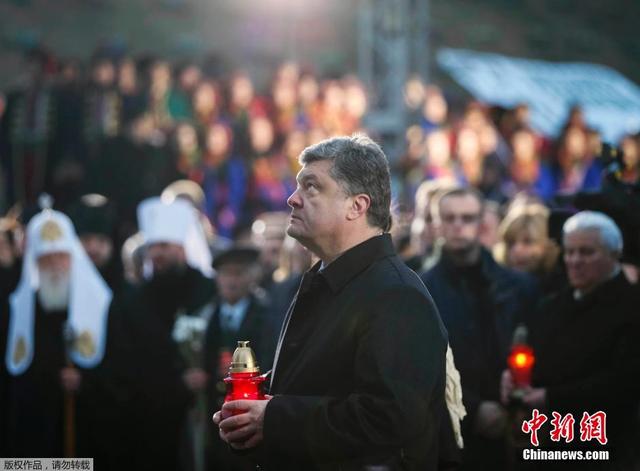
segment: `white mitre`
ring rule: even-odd
[[[26,245],[20,282],[10,297],[10,314],[6,358],[6,363],[9,373],[13,375],[20,375],[28,369],[33,359],[34,351],[34,335],[35,295],[40,285],[37,258],[52,253],[63,252],[71,255],[70,286],[70,296],[68,308],[67,333],[71,335],[68,339],[68,354],[71,361],[78,366],[85,368],[95,367],[102,361],[105,349],[108,313],[112,297],[112,292],[87,255],[78,238],[70,219],[62,213],[49,209],[45,209],[30,220],[26,232]]]
[[[185,200],[178,198],[168,201],[155,196],[141,202],[138,207],[138,217],[139,229],[143,235],[145,244],[160,243],[172,243],[183,246],[187,263],[207,277],[211,277],[213,273],[211,251],[207,243],[204,230],[198,218],[196,209]]]

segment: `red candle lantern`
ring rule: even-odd
[[[522,325],[515,329],[511,351],[507,361],[512,377],[514,385],[513,397],[519,397],[531,384],[531,376],[532,368],[535,362],[534,350],[527,344],[527,328]]]
[[[227,390],[224,402],[243,399],[258,400],[264,400],[263,384],[266,379],[266,375],[260,375],[260,370],[253,351],[249,346],[249,341],[238,341],[238,345],[234,352],[228,375],[224,380],[227,386]]]

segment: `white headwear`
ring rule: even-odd
[[[19,375],[25,372],[32,362],[34,351],[34,317],[35,309],[34,298],[40,284],[36,260],[41,256],[57,252],[65,252],[71,255],[70,294],[68,313],[68,324],[74,336],[69,358],[77,365],[84,368],[92,368],[100,363],[104,355],[108,313],[112,297],[111,291],[85,252],[68,217],[62,213],[47,209],[32,218],[27,227],[26,248],[20,282],[10,298],[11,309],[6,356],[6,364],[10,374]]]
[[[187,263],[207,277],[212,277],[213,273],[211,251],[208,246],[204,230],[198,219],[196,209],[186,201],[178,199],[168,202],[156,197],[143,200],[138,207],[138,221],[140,230],[144,237],[145,244],[159,243],[163,242],[177,244],[184,247]]]

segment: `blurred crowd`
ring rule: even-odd
[[[237,340],[250,340],[265,372],[272,361],[281,321],[313,257],[293,239],[285,236],[288,214],[287,198],[295,189],[299,153],[307,146],[328,137],[362,131],[369,101],[364,86],[354,75],[326,78],[291,62],[278,66],[268,87],[260,92],[249,75],[241,70],[225,71],[213,63],[172,63],[162,58],[97,53],[88,64],[58,59],[41,49],[27,56],[25,80],[0,98],[0,201],[7,213],[0,221],[0,346],[3,359],[22,360],[21,348],[11,343],[9,332],[10,297],[25,279],[25,249],[46,231],[30,232],[27,225],[34,214],[50,214],[60,227],[68,214],[73,228],[64,237],[77,238],[113,297],[109,309],[104,357],[97,368],[82,368],[67,361],[61,330],[71,306],[38,299],[36,311],[60,312],[59,319],[47,315],[48,327],[35,327],[36,356],[23,376],[3,372],[0,382],[0,456],[62,456],[64,429],[75,423],[77,451],[101,461],[101,469],[120,469],[124,459],[143,469],[250,469],[218,441],[209,419],[224,398],[224,378]],[[463,423],[463,469],[519,470],[510,425],[519,410],[536,407],[580,414],[610,407],[612,449],[626,464],[633,461],[631,442],[638,439],[638,391],[632,380],[640,370],[637,304],[640,248],[640,135],[627,135],[613,147],[604,146],[597,131],[588,126],[578,105],[572,109],[558,138],[538,134],[530,125],[526,103],[509,110],[474,101],[458,104],[439,88],[415,78],[405,85],[408,124],[404,153],[389,156],[396,203],[392,233],[397,251],[429,288],[443,319],[462,381],[467,417]],[[526,325],[539,362],[531,387],[516,408],[509,395],[513,387],[505,364],[517,326]],[[178,339],[177,319],[185,316],[203,320],[196,344]],[[53,248],[38,258],[41,282],[76,262],[45,259],[58,253]],[[69,419],[62,411],[63,398],[76,397],[77,417]],[[564,222],[579,210],[588,210],[585,222]],[[196,363],[183,349],[185,342],[202,357]],[[580,230],[592,238],[574,240]],[[57,342],[42,340],[54,331]],[[559,312],[554,319],[540,313]]]
[[[6,92],[0,112],[2,119],[2,171],[5,185],[2,193],[7,207],[17,202],[32,207],[43,190],[53,195],[56,207],[63,209],[83,193],[100,193],[113,201],[125,226],[132,221],[136,204],[145,197],[159,194],[166,185],[178,179],[188,179],[197,183],[204,192],[204,211],[218,233],[228,239],[247,228],[259,212],[286,210],[286,198],[294,188],[300,150],[330,135],[351,134],[358,130],[367,106],[367,98],[362,84],[352,75],[325,80],[291,62],[278,66],[266,91],[259,93],[249,75],[241,70],[222,71],[214,64],[172,63],[162,58],[144,57],[137,60],[125,55],[96,54],[86,66],[78,62],[58,60],[40,49],[27,58],[26,76],[19,87]]]

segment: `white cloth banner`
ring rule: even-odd
[[[440,49],[437,55],[438,64],[462,86],[481,101],[510,108],[520,103],[528,103],[531,113],[531,122],[537,131],[552,137],[557,136],[568,115],[570,107],[575,104],[582,105],[587,123],[602,134],[604,140],[616,144],[625,133],[634,133],[640,131],[640,87],[609,67],[586,63],[556,63],[534,60],[512,58],[496,54],[454,49]]]

